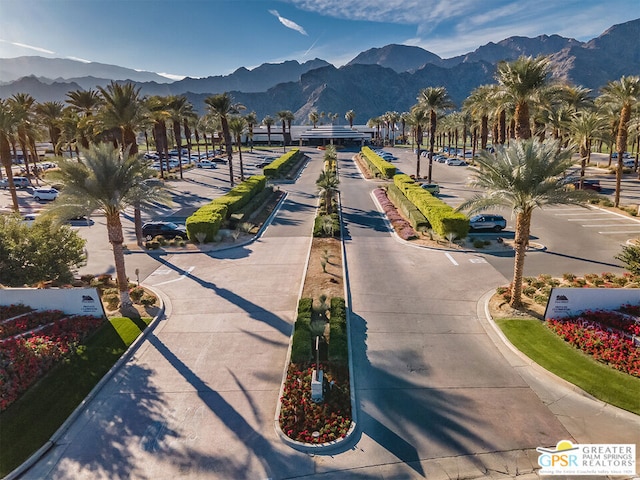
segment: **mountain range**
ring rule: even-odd
[[[235,102],[242,103],[260,119],[282,110],[293,111],[298,125],[308,123],[308,115],[311,111],[340,113],[339,123],[344,123],[344,111],[355,110],[357,123],[364,123],[370,118],[391,111],[408,111],[415,102],[420,89],[430,86],[444,86],[458,107],[475,87],[494,82],[497,62],[514,60],[522,55],[535,56],[548,55],[554,64],[554,77],[596,91],[609,81],[618,79],[623,75],[640,75],[640,18],[610,28],[594,39],[584,42],[556,35],[542,35],[534,38],[514,36],[496,43],[491,42],[463,55],[446,59],[419,47],[395,44],[362,52],[340,69],[319,58],[301,64],[290,60],[277,64],[266,63],[251,70],[241,67],[230,75],[201,78],[188,78],[173,82],[153,72],[141,72],[111,65],[38,57],[23,57],[0,60],[0,98],[7,98],[18,92],[30,93],[37,101],[66,101],[66,92],[103,86],[112,81],[134,81],[143,95],[185,95],[200,114],[204,112],[204,98],[216,93],[230,92]]]

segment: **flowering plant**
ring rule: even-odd
[[[62,312],[56,311],[36,312],[34,320],[26,319],[17,323],[12,323],[11,329],[16,334],[0,341],[0,411],[4,411],[25,391],[62,359],[72,354],[77,350],[79,343],[96,330],[106,319],[90,316],[76,316],[66,317]]]
[[[311,398],[311,381],[315,364],[303,367],[292,364],[289,367],[281,399],[281,406],[279,420],[281,429],[288,437],[301,442],[319,444],[333,441],[345,436],[351,425],[351,405],[348,372],[345,368],[328,365],[320,365],[324,378],[325,389],[323,402],[314,403]]]
[[[616,369],[640,378],[640,350],[631,336],[636,334],[638,326],[634,319],[624,316],[617,312],[593,311],[588,311],[579,316],[569,317],[558,319],[547,319],[545,323],[552,331],[568,342],[591,356],[596,360],[603,362]]]

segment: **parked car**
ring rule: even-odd
[[[155,222],[147,222],[142,227],[142,231],[143,237],[147,240],[151,240],[157,236],[162,236],[168,239],[179,237],[185,239],[187,238],[186,227],[183,225],[179,225],[172,222],[157,221]]]
[[[22,215],[22,223],[26,224],[27,226],[31,226],[36,220],[38,216],[38,214],[30,213]]]
[[[440,192],[440,188],[438,184],[434,183],[425,183],[420,185],[423,189],[427,191],[433,195],[438,195]]]
[[[471,217],[470,220],[470,228],[473,230],[489,230],[498,232],[506,228],[506,220],[503,216],[499,215],[491,214],[479,214]]]
[[[636,167],[635,166],[635,159],[631,158],[624,158],[623,161],[623,167],[632,168]]]
[[[21,177],[17,176],[19,177],[13,177],[14,184],[16,188],[19,188],[24,189],[30,186],[31,185],[29,179],[26,177]],[[9,179],[5,178],[0,181],[0,188],[8,189],[9,185],[8,180]]]
[[[448,158],[447,156],[443,155],[439,154],[441,155],[435,155],[433,158],[436,162],[441,163],[445,163]]]
[[[205,160],[199,160],[196,164],[197,168],[217,168],[217,163],[207,159],[203,159]]]
[[[451,166],[466,166],[467,164],[464,160],[457,158],[448,158],[444,163]]]
[[[600,181],[596,179],[591,179],[583,178],[583,190],[593,190],[599,192],[601,191]],[[575,189],[580,189],[580,182],[579,178],[573,180],[573,185]]]
[[[72,226],[90,226],[94,224],[95,222],[85,216],[77,216],[66,220],[66,223]]]
[[[55,200],[59,194],[58,190],[54,188],[46,187],[34,188],[32,195],[35,201],[40,201],[45,200],[50,201]]]

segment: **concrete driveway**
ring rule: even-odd
[[[551,447],[563,439],[586,443],[625,442],[640,430],[639,420],[575,394],[533,368],[498,342],[496,333],[483,321],[483,294],[506,281],[481,255],[411,248],[391,236],[369,193],[373,184],[363,181],[345,153],[340,158],[351,310],[351,333],[358,428],[354,437],[332,453],[309,455],[288,448],[275,434],[274,415],[307,254],[316,201],[314,184],[321,167],[321,153],[312,152],[313,158],[296,184],[284,187],[289,195],[271,224],[258,242],[210,255],[196,254],[162,257],[160,266],[145,282],[161,292],[167,303],[166,318],[160,321],[126,364],[86,407],[64,436],[23,478],[126,479],[206,479],[483,478],[536,478],[537,446]]]

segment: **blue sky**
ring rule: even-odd
[[[474,50],[479,46],[515,35],[533,37],[543,34],[557,34],[583,41],[596,37],[611,26],[640,17],[640,0],[269,0],[0,0],[0,58],[34,55],[99,62],[176,76],[206,77],[212,75],[226,75],[243,66],[251,69],[265,62],[278,63],[287,60],[306,61],[318,57],[337,66],[343,65],[364,50],[393,43],[415,45],[447,58]]]

